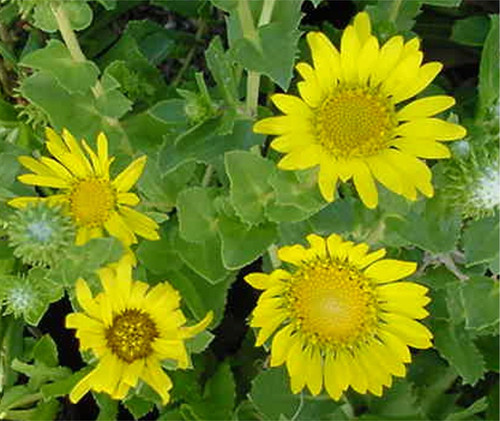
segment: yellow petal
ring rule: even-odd
[[[396,104],[412,97],[424,90],[432,81],[442,69],[442,64],[438,62],[429,62],[420,67],[418,74],[413,80],[409,80],[406,84],[401,85],[397,90],[393,91],[393,100]]]
[[[314,136],[307,131],[307,127],[305,127],[300,131],[278,136],[279,137],[274,138],[270,145],[273,149],[279,152],[286,153],[292,152],[295,149],[303,149],[314,142]]]
[[[340,57],[343,81],[347,83],[352,83],[357,82],[357,69],[356,67],[361,46],[355,30],[353,26],[348,26],[344,31],[341,40],[341,55]]]
[[[398,138],[394,140],[393,145],[394,146],[404,153],[423,158],[432,159],[438,159],[449,158],[451,157],[451,153],[448,147],[431,139],[413,137],[415,138],[403,137],[405,138]]]
[[[122,205],[135,206],[139,204],[140,200],[138,196],[134,193],[128,192],[126,193],[118,193],[117,196],[117,200],[118,204]]]
[[[313,118],[313,113],[312,115],[311,109],[303,100],[295,96],[283,94],[278,93],[271,96],[271,100],[276,106],[279,109],[286,114],[297,115],[304,118]]]
[[[114,179],[113,183],[112,183],[118,192],[127,192],[138,180],[142,174],[147,159],[146,155],[136,159]]]
[[[81,168],[84,168],[86,175],[92,175],[93,171],[91,165],[85,156],[81,148],[78,143],[74,137],[67,129],[63,128],[62,133],[62,137],[74,159],[78,161]]]
[[[365,206],[371,209],[375,208],[378,203],[378,192],[372,175],[366,164],[362,161],[358,160],[353,162],[353,178],[354,184],[359,195]]]
[[[418,99],[410,103],[396,113],[399,121],[403,121],[421,118],[430,117],[448,109],[454,105],[456,101],[453,97],[444,95],[439,95]]]
[[[337,184],[338,176],[334,164],[331,160],[327,159],[321,159],[319,171],[318,176],[318,183],[320,191],[323,197],[327,202],[333,202]]]
[[[340,76],[340,56],[337,50],[326,36],[320,32],[311,32],[307,34],[307,41],[310,48],[314,66],[316,71],[318,84],[323,92],[322,91],[322,96],[328,95],[333,89],[337,85],[337,81]]]
[[[302,150],[295,150],[288,154],[278,162],[278,168],[285,170],[300,170],[310,168],[318,165],[321,159],[322,147],[313,143]]]
[[[50,187],[57,188],[67,188],[70,186],[66,180],[52,176],[45,176],[33,174],[24,174],[19,176],[18,175],[18,180],[23,183],[30,185]]]
[[[121,216],[116,212],[112,212],[112,213],[108,220],[104,224],[105,229],[107,230],[110,235],[115,237],[122,241],[126,245],[130,245],[136,243],[137,239],[135,235],[129,226],[125,222]]]
[[[306,369],[308,361],[307,357],[303,348],[303,344],[301,340],[296,340],[290,350],[286,362],[287,368],[290,376],[291,388],[293,394],[297,393],[301,391],[304,387],[306,380]]]
[[[258,347],[263,345],[264,343],[274,332],[288,316],[286,312],[276,312],[272,318],[268,319],[264,326],[259,330],[256,341],[255,346]]]
[[[87,313],[95,319],[99,319],[100,312],[99,307],[95,300],[93,299],[92,294],[88,285],[81,277],[76,282],[75,288],[77,299],[80,305],[84,310]]]
[[[401,194],[403,189],[402,188],[401,175],[392,167],[391,163],[384,159],[385,154],[380,154],[374,155],[366,159],[366,162],[374,177],[387,188],[392,191],[398,194]]]
[[[299,91],[300,95],[309,106],[314,108],[318,106],[324,98],[323,93],[319,85],[314,69],[307,63],[301,62],[296,65],[296,68],[304,80],[305,81],[298,82],[297,87]]]
[[[183,328],[183,330],[185,337],[192,337],[201,332],[205,330],[212,321],[215,314],[211,311],[209,311],[201,321],[196,324],[192,326],[186,327]]]
[[[273,284],[273,282],[269,275],[264,273],[250,273],[244,277],[245,281],[250,284],[253,288],[257,289],[261,289],[264,290],[271,287]]]
[[[31,157],[27,156],[21,156],[17,158],[21,165],[37,174],[38,175],[48,177],[57,177],[59,174],[54,173],[51,169],[39,161]]]
[[[322,358],[319,349],[315,346],[311,346],[310,349],[308,358],[309,360],[307,364],[307,373],[306,382],[308,387],[310,391],[313,396],[317,396],[321,392],[323,383],[323,369]]]
[[[431,338],[432,340],[432,334],[427,328],[420,323],[407,317],[392,313],[385,313],[381,312],[381,317],[386,323],[384,329],[394,334],[407,344],[415,348],[424,349],[432,347]]]
[[[160,239],[158,232],[159,227],[157,223],[149,217],[139,212],[134,209],[124,206],[119,206],[119,212],[122,216],[126,222],[134,232],[142,237],[152,241]]]
[[[411,362],[411,355],[407,346],[399,337],[384,329],[378,332],[378,335],[383,344],[386,349],[386,353],[388,356],[397,357],[397,359],[404,363],[408,363]]]
[[[381,47],[377,62],[370,77],[370,83],[372,86],[376,86],[383,82],[389,73],[394,67],[400,58],[403,48],[403,38],[400,36],[396,36],[391,38]]]
[[[357,267],[361,269],[382,258],[386,255],[386,250],[383,248],[380,249],[375,251],[368,254],[360,259],[357,265]]]
[[[355,246],[349,250],[348,260],[356,265],[358,265],[361,261],[366,255],[367,251],[369,250],[369,246],[368,245],[364,243],[360,243]]]
[[[296,336],[292,336],[294,329],[293,325],[287,325],[287,326],[278,331],[273,338],[271,348],[271,359],[270,363],[271,367],[275,367],[281,365],[286,359],[290,349],[293,343],[298,338]]]
[[[339,400],[342,394],[345,390],[350,382],[350,377],[349,366],[346,364],[343,352],[338,352],[335,358],[332,353],[326,353],[324,373],[324,381],[326,390],[332,399]]]
[[[147,361],[146,366],[141,375],[142,379],[157,392],[160,396],[162,400],[162,404],[165,405],[169,402],[170,398],[169,391],[173,386],[171,380],[161,368],[158,362],[154,361],[153,359],[149,358]]]
[[[108,141],[106,136],[102,131],[97,138],[97,153],[101,168],[102,174],[107,178],[109,178],[109,167],[111,162],[108,155]]]
[[[327,252],[326,250],[326,246],[325,239],[322,237],[318,235],[314,234],[309,234],[306,238],[311,247],[311,248],[318,257],[323,258],[325,257]]]
[[[95,370],[93,370],[84,377],[74,386],[69,395],[70,401],[74,404],[80,401],[83,396],[91,390],[93,383],[93,378]]]
[[[401,60],[391,72],[382,84],[382,89],[386,92],[390,94],[397,91],[400,86],[406,86],[408,80],[413,80],[418,76],[420,67],[423,57],[423,52],[418,51]]]
[[[383,259],[385,260],[380,260],[374,263],[365,270],[364,273],[367,277],[374,279],[377,283],[383,283],[395,281],[412,275],[417,270],[417,264],[413,262],[402,261],[390,259]]]
[[[358,393],[365,394],[367,390],[368,386],[368,382],[366,374],[360,365],[356,357],[351,356],[351,353],[345,352],[346,361],[349,367],[350,375],[350,384],[353,389]]]
[[[371,34],[371,25],[370,18],[367,12],[359,12],[355,17],[353,22],[353,26],[355,30],[359,40],[362,46],[368,40]]]
[[[376,37],[371,36],[363,46],[360,53],[357,66],[358,70],[359,84],[366,84],[370,77],[377,62],[379,54],[379,45],[378,41]]]
[[[435,118],[426,118],[422,119],[416,119],[398,126],[395,131],[396,135],[412,137],[416,134],[422,137],[445,141],[460,139],[464,137],[467,133],[464,127],[457,124],[448,122]]]

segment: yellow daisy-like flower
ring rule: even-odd
[[[255,288],[264,290],[252,314],[250,326],[260,328],[255,345],[260,346],[278,329],[272,340],[270,365],[274,367],[286,363],[293,393],[299,393],[306,385],[313,395],[319,394],[324,386],[331,397],[337,401],[349,386],[359,393],[372,393],[380,397],[384,386],[391,387],[392,376],[404,377],[406,363],[412,361],[408,346],[424,349],[431,347],[432,334],[415,319],[422,319],[429,314],[423,307],[431,300],[426,296],[427,288],[412,282],[394,282],[412,274],[416,268],[416,263],[381,258],[386,254],[384,248],[368,254],[368,245],[344,241],[335,233],[325,239],[312,233],[307,238],[310,248],[299,245],[287,246],[278,250],[279,259],[296,267],[291,271],[278,269],[269,274],[253,273],[246,276],[245,280]]]
[[[76,403],[91,389],[97,392],[105,392],[115,399],[123,399],[131,387],[135,387],[140,378],[147,383],[161,396],[164,405],[169,401],[169,391],[173,384],[161,367],[160,362],[167,359],[176,362],[178,368],[188,368],[189,360],[184,341],[205,329],[213,318],[212,311],[208,313],[202,321],[191,327],[184,326],[186,319],[179,307],[181,296],[169,283],[163,282],[151,288],[147,283],[131,280],[131,265],[122,262],[114,266],[101,269],[99,273],[104,290],[93,298],[90,289],[83,279],[78,280],[76,286],[76,294],[84,313],[70,313],[66,319],[66,327],[76,329],[76,337],[80,340],[80,350],[91,349],[99,361],[96,368],[84,377],[73,389],[70,394],[70,400]]]
[[[333,201],[338,179],[345,182],[352,178],[362,200],[367,207],[374,208],[378,203],[378,194],[374,178],[394,192],[412,200],[416,199],[418,190],[428,197],[433,195],[430,170],[419,158],[449,158],[450,150],[439,141],[449,141],[463,138],[467,132],[462,126],[431,117],[455,105],[453,97],[442,95],[421,98],[400,107],[401,103],[411,98],[426,88],[443,68],[439,62],[422,63],[423,56],[417,37],[405,43],[401,36],[395,36],[380,47],[377,38],[372,35],[369,15],[363,11],[355,17],[353,24],[347,27],[342,35],[340,53],[324,34],[317,32],[308,33],[307,39],[311,52],[314,67],[302,61],[295,67],[304,80],[297,85],[301,98],[284,94],[275,94],[271,98],[275,105],[287,115],[267,118],[255,123],[254,132],[279,136],[270,143],[272,148],[287,155],[279,162],[278,167],[285,170],[299,170],[319,166],[318,183],[323,197],[329,202]]]
[[[83,139],[80,145],[70,132],[63,130],[62,139],[52,128],[46,128],[47,141],[45,145],[54,158],[42,157],[37,159],[25,155],[19,158],[21,164],[34,173],[21,175],[17,178],[25,184],[60,189],[59,193],[46,198],[34,197],[19,197],[8,201],[11,206],[21,208],[33,202],[46,201],[50,204],[60,205],[68,212],[77,228],[76,243],[80,245],[93,238],[102,237],[104,228],[110,235],[119,239],[127,246],[137,242],[136,234],[150,240],[159,240],[157,223],[150,218],[131,208],[141,201],[136,194],[129,191],[141,176],[146,162],[146,155],[136,159],[113,180],[110,180],[109,168],[114,159],[108,156],[108,142],[104,133],[99,134],[97,141],[97,155]]]

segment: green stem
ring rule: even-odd
[[[243,37],[255,43],[257,47],[260,47],[260,41],[257,29],[255,26],[249,5],[247,0],[240,0],[238,4],[238,8],[237,10],[243,32]],[[249,70],[247,77],[247,84],[246,107],[247,114],[251,117],[255,117],[257,113],[259,88],[260,86],[260,74],[261,73]],[[264,0],[258,24],[259,27],[267,24],[271,21],[272,13],[274,8],[275,0]]]
[[[399,13],[400,8],[402,4],[403,0],[393,0],[389,16],[389,21],[395,23]]]
[[[205,22],[201,19],[195,36],[195,40],[193,46],[189,51],[183,63],[181,68],[177,74],[173,82],[172,83],[172,87],[176,87],[181,81],[184,74],[190,65],[199,42],[204,34],[206,27]]]
[[[277,254],[278,249],[276,245],[275,244],[271,244],[267,249],[268,253],[273,269],[279,268],[281,266],[281,262]]]
[[[210,183],[212,175],[214,174],[215,170],[213,166],[211,165],[207,165],[202,181],[201,185],[203,186],[201,187],[208,187]]]
[[[57,22],[59,30],[66,46],[73,60],[78,63],[82,63],[87,60],[81,49],[80,45],[66,13],[62,5],[57,3],[51,3],[51,9]],[[106,116],[105,118],[108,124],[122,133],[122,147],[125,152],[130,155],[134,155],[134,152],[127,135],[120,123],[118,119]],[[104,89],[100,81],[98,79],[95,84],[91,89],[94,96],[97,99],[104,94]]]

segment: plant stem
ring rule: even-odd
[[[197,45],[201,39],[205,31],[206,27],[205,22],[200,19],[199,24],[197,31],[195,35],[195,41],[193,46],[188,52],[180,70],[179,71],[176,76],[172,83],[172,86],[175,87],[180,83],[184,74],[189,67],[194,56],[195,50],[196,52]]]
[[[249,5],[247,0],[239,0],[237,11],[243,32],[243,36],[255,44],[259,49],[260,45],[260,41],[257,29],[255,26]],[[259,88],[260,86],[260,73],[249,69],[247,77],[247,83],[246,106],[247,113],[250,117],[254,117],[257,113]],[[274,8],[275,0],[264,0],[258,24],[259,27],[267,24],[271,21],[272,13]]]
[[[267,249],[268,253],[273,269],[275,269],[281,266],[281,263],[279,258],[278,257],[277,252],[278,248],[277,248],[276,244],[272,243]]]
[[[86,62],[87,60],[81,49],[80,45],[74,32],[68,17],[62,5],[63,4],[51,3],[51,9],[57,22],[59,30],[66,46],[73,60],[78,63]],[[109,125],[116,128],[122,135],[122,149],[129,155],[133,155],[134,152],[127,135],[120,123],[118,119],[104,115],[103,117]],[[97,99],[104,94],[104,90],[100,81],[98,79],[95,84],[91,89],[94,96]]]

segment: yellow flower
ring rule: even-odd
[[[466,131],[462,126],[431,117],[454,105],[455,101],[451,96],[439,95],[419,99],[400,107],[400,105],[426,88],[441,70],[442,65],[436,61],[421,65],[423,57],[417,37],[405,43],[401,36],[395,36],[380,47],[377,38],[372,35],[369,15],[364,11],[355,17],[353,24],[347,27],[342,36],[340,53],[324,34],[312,31],[307,36],[314,67],[302,61],[295,67],[304,80],[297,85],[301,98],[284,94],[275,94],[271,98],[275,105],[287,115],[267,118],[255,123],[254,132],[279,136],[270,144],[272,148],[287,155],[279,162],[278,167],[285,170],[299,170],[319,166],[318,183],[323,197],[329,202],[333,201],[338,179],[345,182],[352,178],[362,200],[367,207],[374,208],[378,203],[378,194],[374,178],[392,191],[411,200],[416,200],[418,190],[428,197],[433,195],[430,170],[419,158],[449,158],[449,149],[439,141],[449,141],[465,137]]]
[[[115,399],[123,399],[131,387],[135,387],[140,378],[149,385],[161,396],[164,405],[169,401],[169,391],[172,386],[171,380],[161,368],[160,361],[167,359],[176,362],[178,368],[188,368],[189,360],[184,341],[205,329],[212,320],[213,315],[210,311],[201,322],[191,327],[184,326],[186,319],[179,307],[180,295],[169,283],[163,282],[151,288],[148,284],[131,279],[131,265],[122,262],[114,266],[101,269],[99,273],[104,290],[93,299],[90,289],[83,279],[78,280],[76,286],[76,294],[84,313],[70,313],[66,319],[66,327],[76,329],[76,335],[80,342],[80,350],[91,349],[99,361],[96,368],[84,377],[73,389],[70,394],[71,401],[75,403],[91,389],[97,392],[105,392]]]
[[[31,197],[19,197],[8,202],[11,206],[21,208],[30,203],[42,201],[60,205],[68,212],[77,228],[76,244],[82,245],[91,239],[103,236],[103,227],[110,235],[119,239],[127,246],[137,242],[136,234],[151,240],[159,240],[157,223],[145,215],[131,208],[141,202],[136,194],[129,191],[141,176],[146,162],[146,155],[136,159],[113,180],[110,180],[109,168],[114,159],[108,156],[108,141],[103,132],[99,134],[97,140],[97,154],[82,140],[83,149],[68,130],[63,130],[62,139],[52,128],[46,128],[47,141],[45,145],[54,158],[42,157],[38,159],[27,156],[18,158],[21,164],[34,173],[21,175],[17,178],[25,184],[60,189],[58,193],[47,198]],[[89,160],[82,150],[88,154]]]
[[[405,377],[405,364],[412,359],[407,345],[423,349],[431,347],[432,334],[421,324],[414,319],[423,319],[429,314],[423,307],[431,300],[426,296],[427,288],[412,282],[393,282],[412,274],[416,268],[416,263],[381,258],[386,254],[384,248],[368,254],[368,245],[344,241],[335,233],[325,239],[312,233],[307,238],[310,248],[299,245],[287,246],[278,250],[279,259],[296,267],[291,272],[279,268],[270,274],[252,273],[244,278],[255,288],[264,290],[252,314],[250,326],[260,328],[255,345],[260,346],[277,330],[271,345],[271,366],[278,366],[286,362],[293,394],[300,392],[306,384],[313,396],[319,394],[324,386],[331,397],[337,401],[349,386],[359,393],[372,393],[380,397],[384,386],[390,387],[394,376]]]

